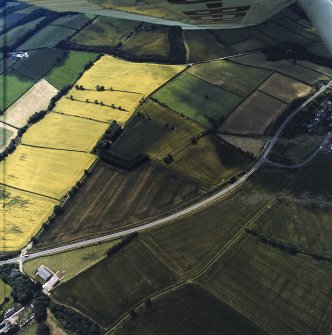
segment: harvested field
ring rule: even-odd
[[[162,26],[153,26],[156,28],[153,30],[143,30],[145,26],[143,26],[140,31],[134,33],[133,36],[126,40],[121,49],[122,50],[130,54],[139,55],[146,56],[144,55],[163,56],[168,57],[169,50],[168,27]],[[150,25],[145,25],[149,28]]]
[[[34,83],[34,81],[27,77],[16,72],[12,70],[10,70],[0,76],[0,115],[7,108],[12,104],[31,87]]]
[[[49,148],[68,150],[91,152],[108,127],[108,124],[65,115],[63,115],[51,112],[52,113],[47,114],[45,118],[33,126],[22,138],[22,143],[28,145]]]
[[[311,91],[311,87],[279,73],[275,73],[265,81],[259,88],[259,90],[286,103],[290,103],[295,100],[301,97],[308,95]]]
[[[282,171],[274,169],[263,169],[252,179],[234,193],[212,205],[177,221],[149,231],[146,240],[149,246],[154,249],[157,254],[161,255],[179,274],[183,275],[187,278],[197,272],[241,230],[254,218],[257,213],[273,202],[280,192],[287,186],[290,181],[290,176]]]
[[[174,129],[161,141],[152,146],[148,151],[149,158],[159,161],[163,161],[167,154],[173,155],[181,149],[189,145],[193,137],[198,136],[205,132],[205,128],[199,124],[188,118],[182,116],[178,113],[151,100],[149,100],[139,107],[138,111],[154,121],[170,125]]]
[[[225,117],[239,104],[242,99],[238,96],[217,86],[213,85],[190,74],[184,73],[156,92],[153,96],[156,99],[160,102],[165,104],[172,109],[202,124],[207,127],[215,127],[219,123],[221,119]]]
[[[256,91],[239,106],[225,121],[219,129],[219,132],[228,134],[239,135],[257,135],[261,136],[265,134],[271,124],[279,118],[287,108],[287,104],[280,101],[262,92]]]
[[[47,108],[52,97],[58,93],[58,90],[46,81],[47,80],[42,79],[31,87],[30,89],[13,104],[7,109],[3,115],[0,115],[0,121],[4,121],[9,124],[15,127],[20,128],[24,126],[27,122],[30,117],[35,113],[39,112]]]
[[[20,249],[30,241],[31,237],[35,235],[40,229],[43,223],[47,221],[48,217],[53,213],[54,206],[59,204],[58,201],[37,195],[22,191],[17,190],[6,186],[1,185],[0,188],[1,197],[3,204],[0,211],[1,222],[7,223],[2,227],[0,235],[1,239],[0,251],[12,251]]]
[[[317,82],[323,80],[327,80],[330,78],[325,75],[309,69],[306,69],[301,66],[294,64],[292,60],[287,59],[279,61],[267,61],[266,56],[262,53],[257,54],[238,57],[231,61],[242,64],[254,66],[258,67],[277,71],[287,76],[291,77],[304,83],[308,85],[312,85]]]
[[[161,335],[170,335],[174,334],[189,335],[198,334],[211,335],[215,334],[224,335],[263,335],[265,333],[249,321],[231,309],[221,301],[196,285],[189,285],[171,293],[163,299],[153,302],[152,306],[149,310],[145,310],[135,322],[127,321],[124,326],[114,333],[117,335],[155,335],[157,333]]]
[[[78,309],[105,328],[109,327],[122,315],[128,313],[130,309],[150,295],[174,283],[177,279],[176,275],[169,270],[139,239],[126,246],[123,250],[112,256],[108,257],[74,278],[58,287],[53,294],[54,298],[58,301],[74,307]],[[94,303],[98,300],[98,304]]]
[[[76,183],[83,175],[84,170],[89,168],[94,161],[96,157],[89,154],[48,149],[31,147],[23,145],[19,145],[13,153],[0,163],[0,168],[4,169],[4,173],[0,175],[0,183],[12,187],[32,192],[60,200]]]
[[[53,271],[63,273],[64,277],[61,281],[61,284],[69,280],[85,270],[96,264],[106,257],[107,250],[120,241],[118,240],[117,240],[73,250],[39,258],[24,263],[24,270],[31,278],[37,279],[35,273],[40,265],[45,265]],[[71,262],[67,262],[69,258]]]
[[[126,125],[123,132],[119,138],[112,144],[111,148],[111,152],[116,154],[127,159],[133,159],[140,154],[144,154],[151,146],[156,145],[169,134],[172,130],[167,126],[160,122],[153,121],[143,117],[135,115]]]
[[[185,148],[172,156],[173,160],[170,164],[165,165],[170,169],[192,179],[207,189],[211,188],[225,181],[237,173],[246,168],[247,168],[250,163],[250,158],[240,151],[234,148],[212,135],[208,135],[198,139],[197,144],[190,144]]]
[[[264,48],[266,45],[260,41],[256,39],[251,38],[244,41],[238,42],[231,45],[232,48],[241,53],[260,49]]]
[[[332,167],[332,162],[330,157],[326,154],[320,156],[312,163],[298,172],[292,188],[282,197],[282,201],[274,205],[271,209],[258,219],[254,229],[259,233],[269,238],[280,240],[295,245],[298,249],[303,250],[312,254],[323,254],[332,257],[332,251],[331,245],[332,237],[332,208],[331,204],[332,194],[331,190],[332,182],[330,171]]]
[[[15,64],[13,68],[17,71],[35,80],[39,80],[41,78],[58,63],[67,56],[67,52],[63,50],[59,49],[52,48],[42,49],[43,50],[34,51],[30,53],[29,58],[20,60]]]
[[[248,135],[246,136],[237,136],[231,135],[221,134],[218,136],[233,146],[237,148],[246,153],[250,153],[251,154],[255,157],[259,157],[260,153],[264,146],[265,142],[265,138],[257,138],[253,136]]]
[[[216,61],[195,65],[188,70],[188,73],[192,74],[197,77],[209,82],[212,84],[220,86],[227,90],[243,97],[245,97],[251,93],[266,79],[271,75],[271,71],[248,66],[245,66],[228,61],[220,60],[222,61]]]
[[[118,228],[131,225],[165,213],[192,200],[203,192],[200,188],[171,174],[162,167],[146,164],[137,168],[133,171],[127,171],[115,168],[99,160],[94,168],[90,177],[86,179],[77,195],[71,201],[64,214],[55,221],[48,231],[43,234],[39,245],[42,247],[62,243],[92,235],[100,235]]]
[[[108,17],[101,17],[103,16],[97,18],[89,25],[72,38],[73,41],[80,44],[93,46],[97,45],[107,45],[114,46],[121,42],[127,35],[135,30],[139,23],[135,21],[129,20],[124,20]]]
[[[83,86],[85,90],[78,90],[74,88],[69,92],[67,97],[63,98],[57,105],[55,110],[62,113],[90,118],[106,122],[115,120],[122,124],[126,122],[132,114],[143,97],[149,94],[185,68],[184,66],[180,66],[149,64],[128,62],[120,60],[110,56],[104,56],[89,70],[86,72],[76,85]],[[97,85],[104,86],[104,90],[102,91],[96,89]],[[103,104],[95,104],[95,99]],[[72,94],[73,100],[68,99]],[[110,74],[105,77],[105,73]],[[119,110],[120,107],[125,110]]]
[[[187,47],[188,53],[187,57],[190,62],[197,62],[205,60],[209,60],[230,55],[234,53],[232,49],[223,44],[218,42],[213,35],[209,31],[203,30],[184,30],[184,42]]]
[[[84,67],[90,62],[94,61],[98,55],[95,53],[84,52],[78,51],[70,51],[68,57],[62,59],[62,61],[55,66],[50,72],[46,74],[45,78],[53,85],[59,89],[61,89],[66,86],[74,83],[82,72],[84,71]]]
[[[245,236],[237,245],[199,280],[204,287],[225,303],[271,335],[288,334],[296,335],[311,334],[330,334],[332,321],[330,293],[332,289],[332,265],[328,262],[318,262],[306,257],[289,255],[286,251],[282,252],[262,243],[255,237]]]
[[[40,30],[25,42],[19,46],[19,50],[26,50],[43,48],[52,47],[56,46],[60,41],[64,40],[73,34],[74,30],[66,27],[54,26],[49,25]]]

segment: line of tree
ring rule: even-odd
[[[174,26],[169,28],[168,32],[169,48],[169,59],[171,63],[175,63],[182,64],[186,62],[186,50],[185,45],[183,39],[183,34],[182,29],[183,28]]]

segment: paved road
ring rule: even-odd
[[[220,199],[243,183],[258,169],[267,161],[267,157],[278,138],[290,120],[299,112],[317,97],[327,89],[332,86],[332,79],[329,83],[323,86],[311,97],[287,117],[269,143],[262,156],[248,172],[241,177],[234,183],[222,190],[197,203],[164,218],[160,219],[132,228],[83,241],[74,243],[46,250],[30,254],[22,252],[20,256],[15,258],[0,262],[0,265],[16,263],[22,264],[25,260],[29,260],[41,257],[79,248],[114,239],[121,238],[135,232],[139,232],[159,226],[168,223],[204,207]]]

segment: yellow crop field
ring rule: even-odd
[[[23,145],[19,145],[15,151],[4,161],[0,162],[0,169],[4,172],[0,174],[0,183],[5,185],[51,197],[60,200],[76,183],[82,176],[85,169],[89,168],[94,161],[96,157],[90,154],[85,153],[50,149],[32,147]]]
[[[76,85],[83,86],[84,90],[78,90],[74,88],[69,92],[67,96],[61,99],[56,106],[55,111],[71,115],[75,115],[107,122],[115,120],[122,124],[127,121],[138,105],[140,100],[171,79],[180,72],[184,70],[186,66],[178,65],[167,65],[136,63],[124,61],[110,56],[104,56],[99,60],[77,81]],[[96,86],[104,86],[105,91],[97,91]],[[95,100],[103,103],[103,107],[101,104],[94,104]],[[125,110],[116,109],[120,107]],[[69,96],[72,96],[72,101]]]
[[[30,128],[28,132],[23,136],[22,143],[30,145],[51,148],[82,151],[90,152],[104,133],[108,127],[108,124],[56,113],[48,113],[45,118]]]
[[[58,201],[37,195],[7,187],[0,186],[0,190],[3,206],[1,206],[0,213],[1,222],[6,222],[2,230],[1,228],[0,236],[1,242],[0,249],[3,251],[10,251],[17,250],[21,248],[30,241],[31,237],[35,235],[39,230],[44,222],[46,222],[48,218],[52,213],[55,205],[59,204]]]
[[[130,94],[122,92],[105,92],[83,91],[78,91],[74,89],[68,94],[73,96],[75,100],[70,100],[68,96],[61,99],[57,104],[55,111],[61,113],[83,117],[105,122],[110,122],[114,120],[121,124],[125,123],[136,109],[142,96],[137,94]],[[94,100],[102,101],[105,106],[94,104]],[[112,108],[112,103],[116,107],[122,107],[125,111]],[[87,104],[86,99],[90,99]]]

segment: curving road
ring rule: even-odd
[[[231,185],[220,191],[197,203],[164,218],[160,219],[132,228],[83,241],[45,250],[30,254],[26,254],[29,246],[24,249],[19,257],[12,258],[5,261],[0,261],[0,266],[6,264],[19,263],[21,268],[24,261],[71,250],[107,241],[124,237],[132,233],[139,232],[159,226],[168,223],[186,215],[190,214],[220,199],[235,189],[240,185],[247,181],[248,178],[266,162],[268,162],[267,157],[278,138],[286,126],[293,117],[317,97],[327,89],[332,86],[332,80],[323,86],[312,96],[286,118],[274,136],[270,141],[266,149],[261,157],[249,171]]]

